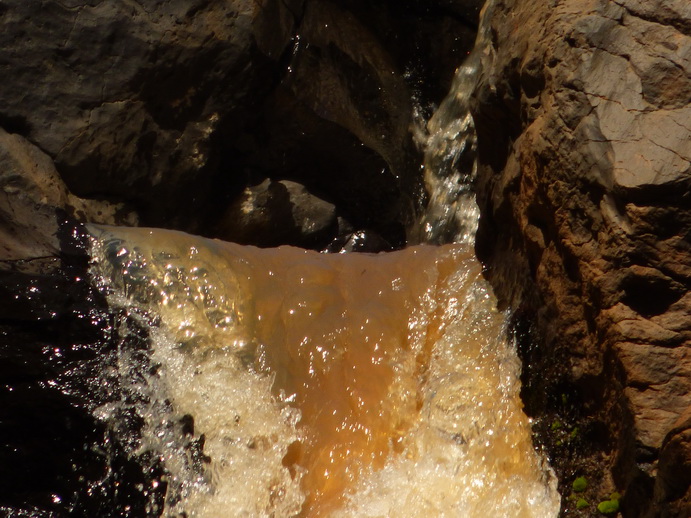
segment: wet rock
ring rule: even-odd
[[[342,235],[333,240],[324,251],[331,253],[348,253],[352,252],[371,253],[376,253],[389,251],[393,250],[392,245],[375,232],[366,230],[357,231]]]
[[[525,347],[525,397],[530,413],[547,416],[565,411],[562,403],[546,394],[573,390],[579,402],[570,415],[584,426],[599,423],[606,429],[593,451],[572,452],[554,461],[558,470],[605,468],[598,482],[606,490],[625,490],[623,505],[626,516],[659,516],[678,508],[689,499],[688,487],[665,500],[653,500],[654,481],[672,479],[688,460],[662,461],[664,441],[688,406],[691,383],[691,333],[689,287],[691,283],[691,146],[690,131],[691,45],[689,4],[683,1],[658,2],[577,0],[539,5],[521,0],[497,3],[490,17],[494,38],[484,56],[485,68],[475,93],[472,108],[479,135],[478,198],[482,213],[477,247],[500,300],[533,317],[538,349]]]
[[[116,350],[123,345],[112,339],[114,317],[103,297],[91,283],[86,252],[88,238],[83,228],[73,221],[60,221],[58,230],[61,255],[58,266],[34,273],[14,262],[0,266],[0,417],[0,515],[9,517],[98,516],[159,516],[162,511],[166,485],[163,479],[163,470],[152,456],[134,457],[128,454],[125,443],[112,427],[93,411],[100,405],[115,404],[124,400],[116,366]],[[140,424],[131,418],[123,428],[138,438]]]
[[[334,205],[308,192],[304,186],[295,182],[284,180],[274,182],[268,179],[258,185],[246,188],[241,196],[227,209],[215,233],[224,240],[267,247],[285,244],[307,247],[318,247],[331,240],[337,229],[336,209]]]

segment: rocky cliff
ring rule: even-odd
[[[477,126],[479,162],[478,199],[482,214],[476,248],[500,299],[517,309],[517,328],[523,336],[524,394],[529,413],[541,417],[540,433],[561,476],[566,508],[576,506],[568,497],[574,477],[581,475],[592,481],[586,500],[602,499],[613,490],[623,493],[621,504],[625,516],[689,516],[691,512],[691,175],[691,6],[686,0],[570,0],[554,1],[506,0],[496,2],[488,16],[493,38],[484,55],[484,71],[474,94],[472,111]]]

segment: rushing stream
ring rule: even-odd
[[[136,316],[151,332],[151,361],[159,367],[153,370],[123,349],[120,368],[135,393],[119,403],[134,406],[145,422],[144,432],[132,455],[155,450],[169,473],[168,515],[184,511],[190,516],[292,516],[302,510],[303,516],[553,516],[559,503],[551,478],[532,446],[529,425],[518,396],[519,361],[506,338],[505,315],[497,311],[472,251],[467,245],[420,246],[389,254],[324,254],[292,248],[260,249],[204,239],[170,231],[92,227],[94,269],[112,305]],[[204,461],[195,465],[186,446],[189,441],[176,425],[187,415],[193,416],[195,433],[204,436]],[[99,410],[105,420],[125,413],[117,402]]]
[[[559,501],[555,479],[543,458],[532,448],[530,424],[519,398],[520,363],[507,335],[507,314],[499,311],[471,248],[478,214],[470,187],[474,172],[475,134],[467,105],[469,94],[487,50],[485,29],[481,29],[476,50],[458,71],[452,92],[428,124],[425,166],[430,199],[428,210],[410,234],[411,243],[456,243],[439,246],[424,244],[385,254],[325,254],[288,247],[257,249],[164,230],[90,226],[93,277],[117,316],[118,362],[109,379],[117,378],[122,394],[94,410],[128,447],[128,456],[161,468],[167,493],[161,509],[152,504],[151,512],[172,516],[207,517],[234,516],[378,516],[549,517],[558,515]],[[134,438],[121,417],[136,415],[142,429]],[[147,347],[131,348],[143,335]]]

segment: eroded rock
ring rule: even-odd
[[[678,508],[689,499],[688,488],[666,493],[668,499],[653,501],[653,488],[685,466],[686,460],[662,461],[661,452],[665,438],[689,405],[691,382],[691,309],[688,296],[691,283],[691,109],[689,93],[691,86],[691,7],[683,0],[660,2],[574,0],[536,4],[522,0],[497,2],[490,17],[495,38],[485,54],[485,67],[473,100],[473,113],[478,130],[479,175],[478,196],[482,214],[478,236],[478,252],[489,266],[488,274],[500,299],[535,319],[540,348],[524,349],[526,397],[529,412],[546,416],[569,414],[580,430],[599,430],[589,442],[557,445],[546,426],[542,434],[555,453],[555,464],[565,478],[570,469],[594,472],[603,491],[624,490],[623,508],[626,516],[659,516]]]

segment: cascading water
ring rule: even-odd
[[[213,241],[170,231],[92,227],[94,270],[112,305],[141,320],[151,332],[151,360],[159,368],[139,373],[132,381],[139,396],[100,409],[105,420],[123,413],[117,406],[134,404],[145,423],[142,438],[132,452],[156,451],[168,473],[168,515],[184,512],[189,516],[292,516],[379,516],[553,516],[559,505],[554,482],[531,445],[529,424],[518,398],[519,363],[512,347],[506,342],[506,315],[498,312],[468,245],[420,246],[384,255],[344,254],[327,255],[293,248],[259,249]],[[193,415],[195,433],[204,437],[204,461],[195,464],[177,423]],[[124,376],[133,377],[130,359],[123,354]]]
[[[489,22],[495,1],[489,0],[482,11],[475,46],[466,60],[456,71],[450,92],[429,120],[425,129],[419,132],[416,139],[424,151],[424,180],[429,199],[421,218],[408,230],[408,243],[473,243],[476,232],[479,212],[472,187],[476,174],[477,136],[469,105],[470,97],[483,69],[488,67],[493,52]]]
[[[530,425],[519,400],[519,359],[507,338],[507,314],[498,311],[471,248],[478,216],[471,189],[476,141],[467,97],[490,50],[487,25],[482,23],[475,51],[457,72],[452,91],[429,122],[424,175],[430,195],[428,209],[409,236],[412,243],[457,243],[443,246],[422,245],[386,254],[323,254],[287,247],[261,250],[162,230],[90,226],[92,274],[120,321],[117,375],[122,395],[96,409],[97,416],[115,430],[131,456],[162,467],[167,488],[163,508],[150,507],[152,515],[200,517],[243,516],[459,516],[549,517],[558,515],[559,499],[553,474],[532,447]],[[121,425],[122,415],[138,415],[142,433],[133,438]],[[147,341],[146,353],[127,346],[143,329]]]

